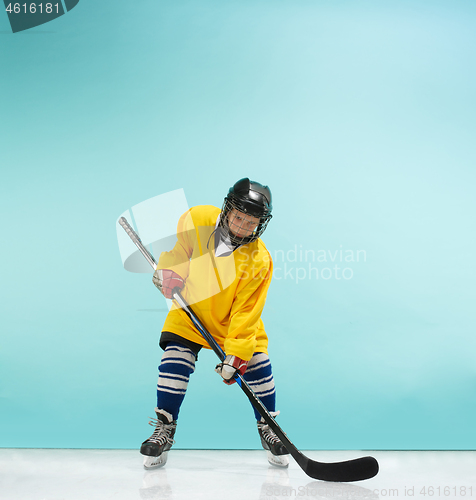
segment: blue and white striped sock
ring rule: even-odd
[[[268,356],[264,353],[255,353],[249,363],[246,371],[244,375],[244,378],[248,383],[255,393],[261,400],[270,413],[275,411],[275,402],[276,398],[275,387],[271,364]],[[253,407],[256,419],[259,421],[261,417],[257,410]]]
[[[165,410],[173,416],[173,420],[177,420],[180,408],[186,393],[190,375],[194,372],[196,356],[190,349],[178,343],[169,342],[165,350],[159,368],[159,376],[157,386],[157,408]]]

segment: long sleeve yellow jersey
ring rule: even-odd
[[[215,231],[220,209],[212,206],[197,206],[190,209],[180,218],[177,228],[177,242],[171,251],[162,253],[159,260],[158,268],[173,270],[184,279],[185,285],[182,294],[187,302],[192,305],[195,312],[204,325],[227,354],[237,356],[244,360],[250,360],[255,352],[267,353],[268,340],[261,317],[272,275],[272,259],[264,244],[260,239],[242,246],[226,256],[216,256],[215,251],[217,232]],[[166,319],[163,331],[168,331],[208,348],[208,345],[185,313],[174,303]]]

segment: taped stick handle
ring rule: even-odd
[[[121,217],[118,222],[123,228],[129,236],[133,242],[138,248],[139,250],[144,256],[154,270],[156,270],[157,264],[154,259],[150,253],[145,247],[142,242],[140,238],[137,234],[133,229],[125,218],[126,217]]]

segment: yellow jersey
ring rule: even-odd
[[[216,256],[215,251],[217,233],[216,228],[221,209],[211,206],[197,206],[190,209],[180,217],[177,228],[177,242],[172,250],[161,254],[158,265],[158,269],[171,269],[184,279],[185,285],[182,294],[184,298],[193,308],[198,317],[227,355],[234,355],[246,361],[250,360],[255,352],[267,353],[268,340],[261,317],[272,275],[272,259],[264,244],[260,239],[239,247],[232,252],[223,256]],[[168,331],[208,348],[207,342],[200,334],[186,314],[174,303],[166,319],[163,331]]]

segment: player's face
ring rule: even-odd
[[[244,238],[252,235],[259,223],[259,218],[241,212],[236,209],[232,209],[228,216],[228,225],[231,232],[237,237]]]

